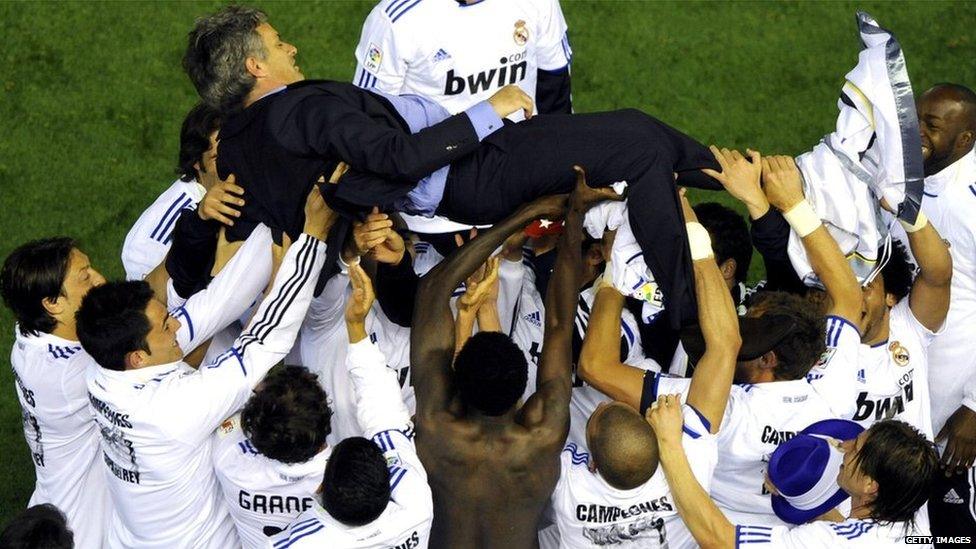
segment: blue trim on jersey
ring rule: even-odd
[[[973,195],[976,196],[976,185],[970,185],[968,188]]]
[[[173,214],[160,235],[157,240],[161,239],[162,243],[166,243],[169,239],[171,229],[180,216],[183,210],[187,208],[192,201],[188,196],[181,204],[177,211]]]
[[[937,194],[933,194],[926,192],[923,191],[923,195],[928,197],[937,198],[938,196]]]
[[[563,49],[564,55],[568,62],[571,63],[572,57],[572,51],[568,37],[568,31],[564,33],[564,37],[561,41],[561,45]]]
[[[175,311],[178,316],[181,316],[186,319],[187,325],[189,332],[191,340],[194,339],[195,331],[193,325],[192,320],[189,315],[185,308],[185,306],[181,306]]]
[[[711,425],[709,420],[696,408],[690,404],[686,404],[698,417],[704,427],[709,431],[711,430]]]
[[[846,537],[849,541],[855,539],[873,529],[876,524],[872,522],[856,522],[851,524],[844,524],[838,525],[832,524],[831,527],[838,536]]]
[[[889,341],[890,340],[886,339],[885,340],[876,344],[870,345],[871,348],[876,348],[881,347],[887,345],[887,344]]]
[[[291,546],[295,542],[305,537],[313,534],[325,528],[324,524],[319,523],[316,527],[307,530],[295,536],[291,535],[287,540],[280,540],[286,542],[282,544],[280,542],[276,543],[274,547],[276,549],[284,549]]]
[[[395,23],[401,17],[411,10],[423,0],[413,0],[412,3],[401,9],[399,11],[395,10],[396,14],[391,14],[391,23]],[[400,4],[401,6],[406,2]]]
[[[236,347],[231,347],[230,351],[233,356],[237,359],[240,367],[244,376],[248,375],[242,357]]]
[[[643,252],[642,251],[636,253],[626,260],[625,259],[625,264],[628,264],[635,259],[641,256]]]
[[[589,461],[589,453],[581,451],[575,443],[568,443],[562,451],[570,454],[572,463],[578,465],[586,465]]]
[[[860,335],[860,332],[856,325],[850,321],[842,317],[835,315],[827,315],[826,318],[828,322],[834,320],[847,325],[854,329],[856,334]],[[840,334],[843,330],[839,328],[836,338],[837,341],[839,341]],[[833,345],[836,346],[836,343]]]
[[[391,467],[390,470],[391,474],[390,487],[391,493],[395,490],[397,486],[407,473],[407,470],[399,467]]]
[[[621,325],[626,337],[627,337],[628,343],[631,347],[635,344],[636,339],[632,331],[627,324],[622,322]]]
[[[456,0],[459,6],[459,7],[464,8],[473,6],[481,3],[485,0],[475,0],[469,3],[464,2],[466,1],[460,0]]]
[[[763,526],[736,525],[735,530],[735,547],[739,547],[741,544],[752,543],[767,543],[771,542],[772,528]]]
[[[686,426],[682,426],[682,428],[683,432],[687,434],[693,438],[693,439],[697,439],[701,436],[698,432],[693,431]]]
[[[150,238],[158,240],[162,239],[157,237],[157,233],[160,229],[167,221],[174,208],[176,208],[180,202],[186,198],[186,194],[182,192],[178,198],[173,202],[164,214],[157,225],[150,234]]]
[[[395,0],[386,7],[384,11],[388,16],[392,16],[392,12],[397,10],[397,9],[411,0]]]

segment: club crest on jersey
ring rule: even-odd
[[[529,39],[529,32],[526,26],[526,22],[523,20],[517,20],[515,23],[515,28],[513,34],[513,39],[517,45],[522,46],[526,44]]]
[[[893,341],[889,346],[889,350],[891,353],[893,359],[898,366],[906,366],[910,359],[909,351],[897,341]]]
[[[378,69],[382,60],[382,50],[376,45],[370,42],[364,61],[364,66],[366,70],[374,71]]]

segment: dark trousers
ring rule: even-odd
[[[974,498],[976,469],[971,468],[963,473],[947,477],[940,471],[932,487],[932,491],[928,503],[928,509],[932,536],[964,537],[968,536],[972,540],[976,541],[976,502]],[[936,547],[949,547],[950,545],[935,543]]]
[[[459,222],[474,224],[495,223],[515,211],[520,205],[545,195],[571,192],[575,184],[574,164],[586,170],[588,184],[597,187],[627,180],[629,215],[634,234],[643,251],[645,260],[662,292],[674,328],[696,317],[693,275],[685,228],[674,177],[678,173],[678,183],[705,188],[720,189],[719,184],[698,171],[705,167],[720,169],[709,151],[698,142],[643,112],[631,109],[604,113],[541,116],[506,127],[485,139],[476,153],[452,163],[444,196],[437,212]]]

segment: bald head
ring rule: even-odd
[[[964,86],[958,84],[942,83],[934,86],[921,95],[918,102],[918,113],[924,163],[926,176],[933,175],[963,157],[971,150],[976,139],[976,93]]]
[[[658,467],[658,447],[652,428],[635,410],[621,403],[602,404],[591,416],[587,426],[587,444],[594,463],[603,478],[614,488],[626,490],[638,487],[649,480]]]

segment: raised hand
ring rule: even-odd
[[[373,287],[370,279],[360,265],[352,265],[348,268],[350,283],[353,290],[348,299],[345,314],[345,319],[348,324],[364,324],[375,298]]]
[[[503,118],[519,110],[523,111],[525,119],[531,118],[533,114],[533,102],[530,96],[523,91],[519,86],[513,84],[505,86],[488,99],[489,104],[491,105],[499,117]]]
[[[681,394],[666,394],[659,396],[657,401],[652,404],[645,413],[645,419],[651,426],[660,445],[669,444],[681,444],[684,420],[681,407]]]
[[[364,222],[353,222],[353,240],[357,256],[369,255],[381,263],[398,264],[405,253],[405,244],[402,238],[393,228],[393,222],[387,214],[381,213],[375,206]]]
[[[686,188],[679,188],[679,197],[681,204],[683,216],[686,223],[693,223],[698,222],[697,216],[689,202],[686,196],[687,192]]]
[[[203,220],[213,219],[228,226],[234,226],[234,219],[241,216],[240,210],[246,202],[241,197],[244,193],[244,189],[236,184],[235,176],[231,173],[226,180],[220,180],[209,189],[200,203],[196,213]]]
[[[585,172],[583,168],[579,166],[572,167],[576,173],[577,179],[576,186],[570,197],[570,207],[579,213],[584,213],[597,204],[604,201],[620,201],[624,198],[610,187],[594,188],[587,185]]]
[[[497,288],[500,260],[497,255],[488,259],[485,264],[469,277],[465,283],[465,292],[457,301],[459,312],[469,313],[475,313],[492,297],[497,298]]]
[[[709,169],[701,170],[706,174],[720,182],[728,193],[738,200],[746,205],[752,219],[757,219],[767,212],[770,205],[761,187],[762,158],[759,152],[747,149],[748,159],[736,150],[720,148],[713,145],[709,147],[715,158],[722,168],[721,172]]]
[[[781,212],[787,212],[804,199],[802,184],[802,177],[793,157],[780,155],[778,156],[769,156],[762,158],[762,179],[766,197],[770,204]]]
[[[326,204],[322,195],[317,186],[313,186],[307,198],[304,210],[305,218],[305,222],[303,232],[316,238],[321,241],[325,241],[329,231],[334,223],[338,219],[338,215],[330,208]]]

